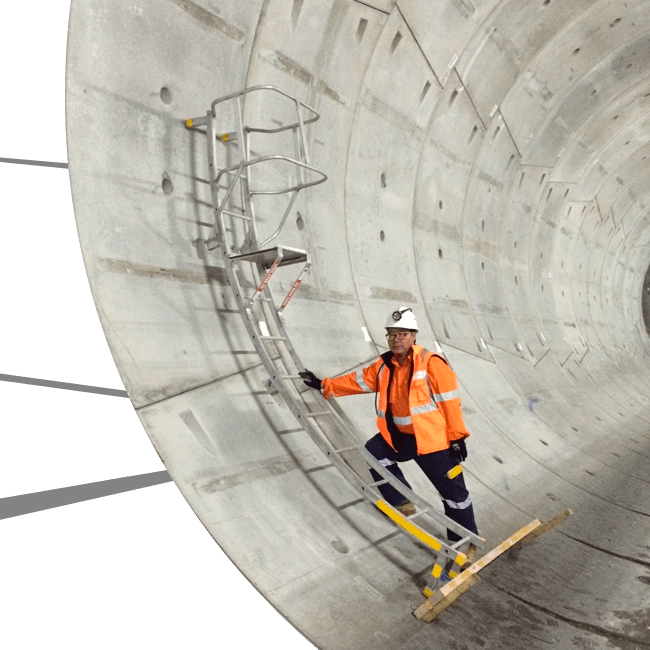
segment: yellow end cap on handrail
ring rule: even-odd
[[[228,133],[223,133],[221,137],[221,138],[223,142],[227,142],[229,140]]]
[[[185,123],[187,128],[192,128],[193,122],[192,118],[188,118]]]

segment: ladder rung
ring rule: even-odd
[[[311,412],[304,414],[308,417],[318,417],[331,416],[331,413],[328,411],[321,411],[317,412]]]
[[[466,537],[452,544],[451,547],[455,549],[461,546],[465,543],[471,540],[471,538],[470,537]]]
[[[223,211],[222,209],[222,214],[223,214],[244,220],[249,221],[251,220],[251,218],[243,214],[233,211],[224,209]]]
[[[281,374],[280,379],[302,379],[299,374],[298,376],[297,374],[295,375],[282,375]]]
[[[407,518],[412,519],[413,519],[421,516],[429,512],[430,508],[429,509],[428,507],[421,510],[419,510],[412,515]]]
[[[387,479],[384,479],[368,484],[370,487],[375,487],[388,483],[388,481]]]
[[[287,339],[286,337],[278,336],[260,336],[259,338],[262,340],[279,340],[286,341]]]
[[[348,447],[337,449],[334,450],[336,454],[339,454],[354,450],[360,449],[360,445],[354,445]]]

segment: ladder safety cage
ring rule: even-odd
[[[320,118],[316,111],[297,98],[274,86],[265,85],[251,87],[215,100],[206,115],[184,121],[189,129],[206,126],[209,179],[214,222],[209,237],[193,242],[208,254],[218,248],[239,310],[248,333],[274,387],[305,431],[329,461],[318,470],[334,466],[361,498],[338,507],[342,509],[369,501],[391,519],[395,524],[436,553],[432,576],[424,592],[431,593],[438,587],[444,564],[454,564],[449,573],[452,577],[467,564],[467,555],[460,549],[469,545],[482,546],[485,540],[455,522],[407,487],[373,457],[362,445],[353,425],[335,399],[325,400],[321,393],[305,386],[299,374],[304,367],[286,331],[283,313],[312,264],[307,251],[284,245],[268,246],[281,233],[299,192],[325,181],[328,176],[311,165],[308,153],[306,127]],[[289,124],[271,128],[248,125],[244,119],[244,98],[251,93],[277,93],[296,112]],[[260,243],[254,201],[254,196],[292,194],[273,233]],[[298,157],[281,154],[251,156],[251,137],[253,133],[275,134],[293,131]],[[260,170],[260,176],[277,164],[290,165],[298,178],[280,187],[251,189],[252,169]],[[276,306],[269,284],[278,268],[301,263],[303,267],[280,307]],[[388,483],[417,507],[416,513],[407,517],[385,502],[377,488]],[[226,131],[217,127],[217,109],[229,103],[234,106],[235,129]],[[460,535],[461,540],[455,543],[439,540],[440,528],[447,528]],[[232,164],[218,166],[219,155],[233,155],[236,146],[240,158]],[[244,286],[252,283],[244,278],[252,278],[253,295],[245,295]],[[375,482],[371,478],[368,467],[377,471],[382,479]],[[239,195],[240,205],[232,204]],[[236,220],[226,224],[226,217]]]

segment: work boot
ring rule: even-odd
[[[416,511],[416,507],[413,503],[409,501],[405,501],[405,502],[394,507],[403,515],[407,517],[414,515]]]

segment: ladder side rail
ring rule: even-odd
[[[219,182],[220,176],[218,172],[218,160],[216,144],[216,127],[215,118],[211,111],[207,113],[207,144],[208,164],[210,188],[213,209],[214,223],[208,241],[214,240],[216,237],[218,242],[225,246],[226,242],[224,235],[225,229],[220,222],[220,211],[221,203],[219,195]]]
[[[485,542],[481,537],[463,527],[435,508],[427,501],[412,491],[400,481],[377,461],[368,451],[364,448],[359,450],[366,463],[374,469],[403,496],[410,500],[422,510],[428,509],[427,515],[436,522],[465,537],[469,535],[473,543],[481,545]],[[332,404],[319,393],[314,391],[313,395],[325,408],[330,410],[336,423],[336,428],[343,432],[345,438],[352,442],[357,440],[354,427],[344,414],[343,410],[335,399]],[[286,329],[272,302],[273,306],[268,309],[274,317],[274,324],[278,332],[285,340],[285,346],[289,349],[290,355],[297,370],[305,370],[295,349],[291,343]],[[272,296],[267,285],[268,296],[272,301]]]
[[[367,483],[346,461],[328,439],[323,430],[309,416],[309,412],[303,400],[296,399],[287,388],[291,380],[282,380],[280,371],[266,349],[263,337],[260,332],[250,306],[244,306],[243,296],[233,263],[228,256],[225,261],[231,287],[235,290],[235,297],[250,337],[273,385],[308,435],[317,446],[363,498],[376,506],[383,501],[380,494]],[[422,508],[431,508],[428,503],[416,495],[395,477],[364,449],[359,449],[367,464],[373,466],[387,482],[393,485],[397,490]],[[337,431],[344,434],[345,438],[356,443],[356,438],[350,432],[345,420],[331,417],[334,411],[320,393],[314,393],[315,400],[325,404],[327,416]],[[401,525],[401,521],[395,520],[397,524],[410,534],[421,540],[423,536],[433,536],[429,532],[419,527],[413,528],[416,524]],[[475,537],[480,545],[483,540],[449,520],[441,513],[435,513],[440,515],[441,523],[452,529],[456,528],[458,533],[466,532],[468,536]],[[438,540],[446,557],[456,558],[460,553],[456,548]],[[281,336],[282,343],[290,349],[294,349],[287,336]],[[265,305],[272,314],[276,311],[269,291],[270,305]],[[281,324],[280,334],[286,334],[285,327]]]
[[[293,398],[287,390],[283,380],[279,380],[278,371],[259,337],[253,339],[261,359],[268,372],[273,385],[298,421],[311,439],[324,454],[330,463],[345,477],[352,488],[367,501],[376,506],[384,501],[380,494],[365,481],[347,464],[345,460],[310,417],[308,412]],[[433,549],[443,554],[447,557],[454,558],[460,555],[459,551],[412,522],[407,523],[396,521],[402,529],[419,539],[425,538],[434,538],[436,543]],[[252,323],[246,320],[255,336],[255,329]],[[387,476],[388,480],[392,479],[403,486],[396,478]]]

